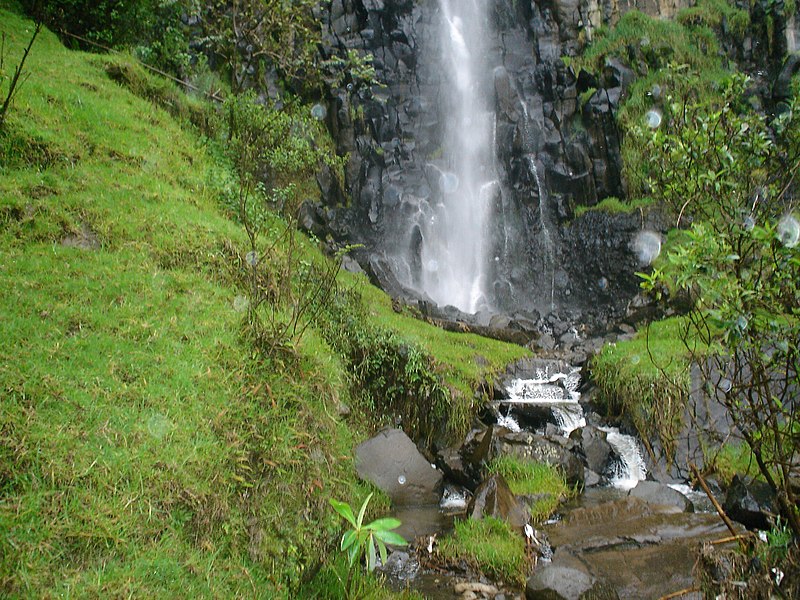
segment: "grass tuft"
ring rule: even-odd
[[[522,536],[515,533],[507,522],[490,517],[482,519],[468,519],[457,521],[453,534],[440,540],[438,550],[441,557],[451,562],[466,561],[490,576],[517,585],[523,586],[528,573],[529,561],[525,551],[525,545]]]

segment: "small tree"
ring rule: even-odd
[[[674,213],[677,225],[688,228],[683,242],[670,252],[661,267],[644,277],[643,288],[660,295],[664,290],[687,297],[690,307],[684,339],[706,381],[708,394],[722,403],[752,452],[760,472],[776,494],[782,514],[796,536],[800,536],[796,488],[800,429],[797,412],[800,401],[800,233],[793,194],[800,156],[798,106],[793,106],[766,128],[760,116],[747,109],[742,100],[748,82],[742,76],[731,77],[714,101],[699,102],[688,98],[668,98],[666,125],[654,131],[637,130],[650,163],[649,187],[653,196]]]

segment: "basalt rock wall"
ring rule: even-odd
[[[578,205],[592,206],[605,197],[626,195],[621,173],[620,138],[613,115],[633,75],[622,65],[612,66],[602,89],[581,107],[578,95],[590,85],[565,66],[562,56],[575,55],[601,24],[613,24],[627,11],[636,9],[655,16],[670,17],[689,3],[684,0],[553,0],[547,1],[489,0],[493,37],[489,45],[490,63],[496,66],[485,76],[493,94],[495,118],[494,153],[503,191],[492,203],[495,221],[492,246],[496,261],[494,309],[498,312],[545,313],[554,310],[577,312],[579,320],[603,321],[620,315],[637,290],[636,263],[628,248],[636,228],[659,220],[643,215],[608,215],[575,220],[574,211]],[[372,54],[379,87],[354,81],[329,91],[327,121],[341,153],[349,156],[343,189],[330,173],[321,173],[322,203],[305,207],[306,226],[330,233],[336,241],[364,245],[355,255],[360,265],[392,295],[424,302],[424,294],[414,289],[415,245],[421,241],[406,229],[410,218],[440,192],[441,180],[434,167],[441,153],[447,109],[440,100],[442,86],[449,85],[448,74],[433,58],[441,52],[438,0],[333,0],[325,11],[324,53],[339,56],[350,50]]]

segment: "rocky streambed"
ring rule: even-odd
[[[727,531],[702,495],[693,492],[688,486],[646,481],[648,469],[636,439],[604,423],[581,398],[581,370],[562,361],[537,359],[519,362],[498,384],[479,425],[458,445],[434,450],[436,455],[425,457],[400,429],[386,429],[356,449],[358,473],[388,493],[395,505],[394,513],[403,523],[400,533],[413,542],[409,548],[394,552],[382,568],[392,586],[419,590],[428,598],[657,598],[692,587],[696,552],[703,542],[725,537]],[[443,565],[436,552],[437,539],[451,530],[454,518],[483,518],[487,515],[507,520],[527,540],[531,561],[531,573],[525,589],[486,579],[469,564]],[[529,509],[531,498],[515,497],[502,477],[487,475],[486,464],[503,455],[557,466],[578,493],[559,508],[556,517],[545,523],[533,523]]]

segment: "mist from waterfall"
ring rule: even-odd
[[[437,175],[439,192],[431,213],[418,224],[421,239],[414,250],[419,253],[419,287],[440,305],[452,305],[465,312],[473,313],[491,307],[487,290],[491,205],[501,191],[494,166],[494,115],[489,102],[485,45],[490,36],[487,0],[440,0],[442,48],[441,67],[445,84],[441,87],[441,111],[446,121],[441,157],[427,166]]]

